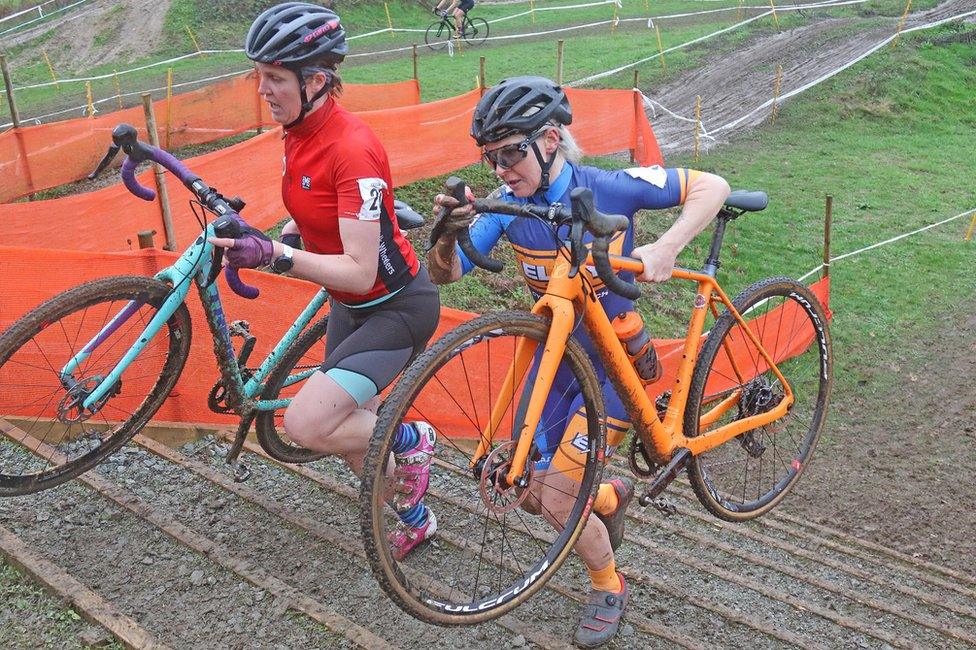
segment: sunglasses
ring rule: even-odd
[[[537,139],[543,135],[550,126],[546,126],[541,129],[527,136],[523,141],[503,146],[496,149],[483,151],[483,157],[486,163],[495,168],[509,169],[523,160],[527,157],[528,147]]]

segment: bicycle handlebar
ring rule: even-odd
[[[240,199],[227,200],[218,192],[204,183],[200,177],[193,173],[170,153],[157,147],[139,141],[136,129],[129,124],[119,124],[112,132],[113,144],[94,172],[88,176],[92,180],[107,166],[121,149],[126,155],[120,172],[124,185],[132,194],[146,201],[152,201],[157,196],[155,191],[142,185],[135,177],[135,172],[139,164],[146,161],[152,161],[159,164],[175,175],[196,197],[203,206],[219,215],[213,224],[215,233],[218,237],[236,239],[243,234],[243,220],[238,213],[245,205]],[[243,282],[236,267],[226,266],[225,271],[226,280],[233,291],[244,298],[253,299],[260,295],[260,290]],[[218,248],[214,260],[215,273],[219,273],[223,250]]]
[[[603,214],[595,208],[592,192],[589,188],[575,188],[570,192],[571,208],[555,204],[547,207],[528,204],[520,204],[491,199],[478,199],[473,202],[477,213],[490,212],[520,217],[531,217],[557,224],[571,224],[570,237],[570,247],[574,271],[586,258],[582,240],[584,230],[593,235],[591,252],[597,274],[609,290],[631,300],[637,300],[641,295],[639,287],[618,277],[612,268],[609,258],[609,238],[616,232],[626,231],[631,222],[624,215]],[[470,261],[478,266],[494,272],[501,270],[502,264],[496,260],[482,255],[471,243],[467,229],[459,232],[458,242]],[[455,198],[459,198],[455,191],[458,183],[463,196],[463,182],[452,176],[445,185]]]

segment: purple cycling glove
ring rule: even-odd
[[[270,264],[273,253],[272,241],[263,234],[250,229],[244,236],[235,240],[234,247],[225,250],[225,258],[228,265],[237,268],[254,268]]]

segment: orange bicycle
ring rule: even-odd
[[[644,385],[597,298],[607,289],[634,300],[640,289],[617,276],[617,271],[642,272],[640,261],[608,254],[610,241],[630,226],[626,217],[597,212],[590,191],[579,187],[571,193],[572,209],[478,199],[475,210],[541,219],[551,224],[560,246],[544,293],[529,312],[507,311],[482,315],[448,332],[410,365],[383,405],[366,462],[361,491],[361,512],[364,540],[375,576],[388,595],[403,609],[422,620],[444,625],[474,624],[503,615],[536,593],[568,557],[589,515],[606,458],[607,431],[621,425],[605,414],[601,387],[590,358],[573,335],[580,326],[591,339],[628,414],[634,431],[630,452],[632,468],[650,482],[639,502],[649,506],[684,469],[703,507],[724,520],[742,521],[758,517],[778,504],[807,467],[822,429],[832,387],[832,352],[826,312],[809,288],[785,276],[755,282],[731,301],[715,279],[725,229],[732,219],[767,206],[764,192],[733,192],[718,215],[708,257],[701,272],[676,268],[671,277],[698,285],[674,383],[667,393]],[[426,502],[438,516],[435,542],[420,547],[401,561],[393,559],[386,538],[399,519],[386,505],[393,482],[385,468],[399,423],[417,419],[429,421],[439,434]],[[572,376],[572,390],[581,395],[587,431],[561,443],[575,447],[582,460],[571,489],[552,472],[534,470],[540,454],[535,442],[545,404],[571,388],[553,381],[559,368]],[[458,241],[473,263],[497,272],[502,265],[482,255],[463,237]],[[541,495],[560,491],[561,509],[548,510]],[[464,184],[450,178],[449,189],[460,200]]]

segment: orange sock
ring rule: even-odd
[[[607,566],[599,570],[595,570],[587,567],[591,580],[592,590],[605,591],[614,593],[618,593],[622,591],[623,587],[615,567],[615,561],[611,560]]]
[[[598,513],[606,515],[615,511],[619,503],[619,499],[616,491],[613,485],[609,483],[602,483],[599,488],[593,506],[593,510]]]

